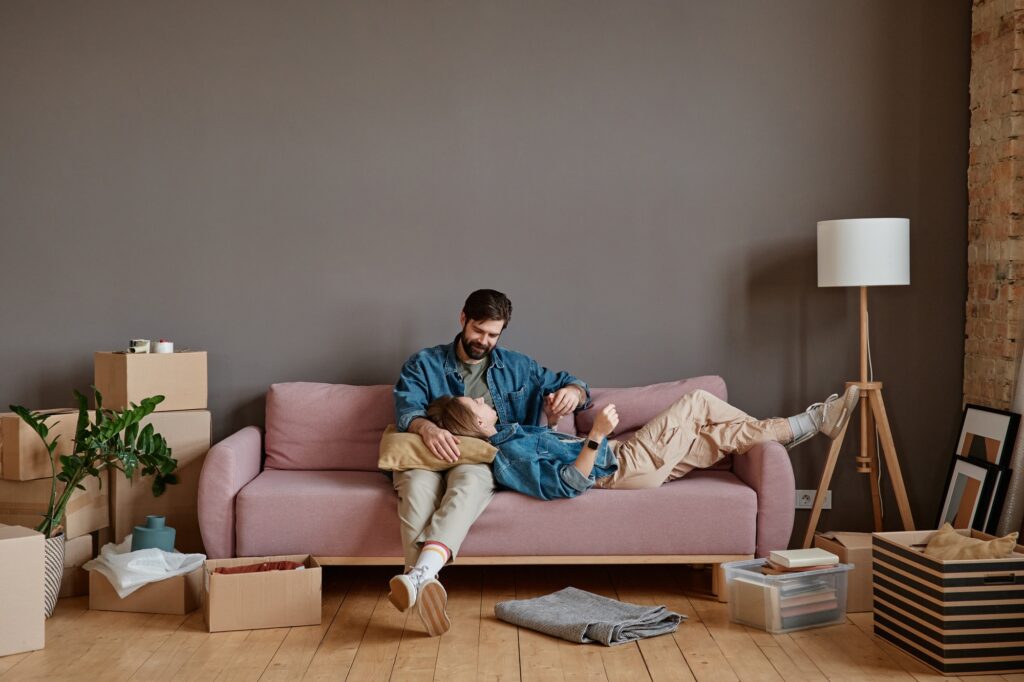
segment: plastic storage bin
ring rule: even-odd
[[[846,622],[847,572],[853,568],[853,564],[840,564],[822,569],[778,575],[765,575],[760,569],[767,559],[756,559],[723,563],[729,599],[730,617],[732,621],[778,634],[808,628]]]

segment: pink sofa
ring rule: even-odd
[[[268,392],[265,438],[257,426],[247,427],[216,444],[206,458],[199,485],[199,519],[206,551],[211,558],[309,553],[329,564],[401,563],[396,496],[387,475],[377,470],[378,443],[385,426],[395,420],[391,386],[357,386],[308,383],[273,384]],[[499,492],[471,530],[458,557],[460,563],[540,563],[579,562],[612,556],[623,562],[650,560],[651,555],[667,563],[718,563],[742,557],[761,556],[788,545],[794,518],[794,478],[787,451],[776,443],[764,443],[743,456],[727,458],[713,470],[695,471],[682,479],[648,491],[593,490],[573,500],[540,501],[509,491]],[[720,377],[709,376],[643,387],[592,389],[594,405],[617,404],[621,431],[612,437],[623,438],[687,392],[700,388],[726,399],[726,385]],[[593,409],[563,419],[559,431],[587,433],[593,420]]]

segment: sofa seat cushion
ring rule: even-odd
[[[397,513],[397,498],[389,478],[381,472],[341,471],[299,471],[265,470],[239,492],[236,498],[236,552],[238,556],[276,555],[309,553],[320,556],[392,556],[401,554]]]
[[[594,490],[572,500],[541,501],[509,491],[500,491],[474,525],[462,547],[461,556],[754,554],[757,504],[756,493],[728,471],[698,471],[654,490],[639,491]],[[266,470],[239,492],[236,502],[236,551],[239,556],[309,553],[319,556],[401,557],[396,497],[389,478],[380,472]]]
[[[462,547],[461,555],[644,555],[753,554],[756,548],[757,494],[729,471],[699,471],[655,489],[643,490],[592,490],[576,498],[544,501],[509,491],[500,492],[473,526]]]

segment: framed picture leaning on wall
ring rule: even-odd
[[[985,531],[989,523],[997,522],[1002,500],[996,500],[997,485],[1002,485],[1004,492],[1008,476],[999,467],[983,462],[954,456],[947,478],[942,507],[935,527],[939,528],[945,523],[949,523],[956,529],[974,529]]]
[[[1019,425],[1020,415],[1010,412],[968,403],[965,408],[962,424],[956,450],[956,455],[1002,467],[1009,467]]]

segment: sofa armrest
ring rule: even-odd
[[[261,430],[255,426],[248,426],[214,445],[208,452],[200,476],[198,490],[198,513],[200,529],[207,556],[211,558],[222,558],[233,557],[235,552],[235,498],[239,491],[260,473],[262,440]]]
[[[795,480],[791,462],[787,450],[777,442],[764,442],[755,446],[745,454],[733,456],[733,473],[757,493],[756,544],[756,557],[767,557],[770,551],[788,548],[792,532],[795,514]]]

